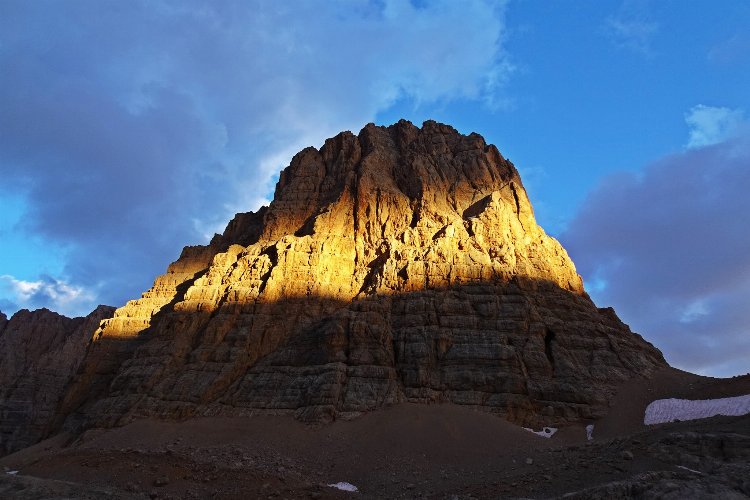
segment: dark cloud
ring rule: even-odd
[[[560,239],[569,251],[599,305],[613,305],[624,320],[663,350],[669,362],[688,370],[721,375],[747,372],[750,368],[750,239],[747,220],[750,210],[750,136],[746,131],[742,135],[718,144],[666,157],[638,173],[622,173],[609,176],[593,191]]]
[[[418,103],[463,98],[489,99],[509,68],[502,53],[503,3],[478,1],[459,4],[445,0],[416,7],[407,1],[365,2],[195,2],[149,1],[115,2],[91,1],[64,2],[4,1],[0,7],[0,174],[3,178],[0,194],[22,193],[29,208],[21,229],[65,248],[65,281],[92,291],[93,300],[117,305],[138,294],[177,255],[182,245],[203,242],[236,211],[254,209],[267,197],[275,176],[295,152],[343,129],[358,129],[397,100],[406,98]]]

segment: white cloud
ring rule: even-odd
[[[682,323],[692,323],[709,314],[710,314],[705,299],[699,299],[687,304],[683,309],[679,321]]]
[[[689,128],[688,148],[697,148],[716,144],[724,141],[737,134],[745,124],[744,110],[738,109],[732,109],[725,107],[713,107],[700,104],[690,109],[685,115],[685,120]]]
[[[82,316],[88,314],[95,306],[95,294],[83,287],[70,284],[48,276],[43,276],[37,281],[20,280],[10,275],[0,275],[0,289],[6,297],[10,296],[16,309],[26,308],[31,309],[45,307],[70,316]],[[5,314],[12,314],[15,310],[10,311],[6,310]]]

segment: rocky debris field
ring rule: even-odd
[[[70,437],[60,436],[1,460],[0,495],[4,498],[223,498],[432,498],[436,499],[541,498],[607,499],[612,498],[696,498],[737,499],[750,497],[750,415],[661,424],[628,435],[604,439],[586,440],[583,426],[564,427],[551,438],[539,437],[489,414],[451,405],[415,405],[403,404],[356,419],[311,428],[288,417],[215,418],[195,419],[180,423],[142,421],[117,429],[91,431],[69,443]],[[359,488],[357,493],[341,491],[327,485],[345,481]]]

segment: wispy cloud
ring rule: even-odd
[[[37,281],[31,281],[21,280],[9,275],[0,275],[0,288],[5,296],[11,299],[5,299],[5,306],[10,306],[17,309],[22,308],[34,309],[42,307],[46,307],[70,316],[82,316],[88,314],[95,306],[95,294],[80,286],[76,286],[48,276],[43,276]],[[6,308],[3,312],[8,312]]]
[[[688,148],[698,148],[723,142],[739,133],[742,127],[747,125],[745,121],[744,111],[740,109],[732,109],[724,107],[713,107],[700,104],[690,109],[685,115],[685,120],[689,128]]]
[[[602,27],[602,31],[617,47],[639,53],[645,56],[651,57],[655,54],[652,45],[653,39],[659,31],[659,24],[650,18],[647,7],[647,3],[630,0],[626,0],[622,4],[617,13],[606,18]]]
[[[750,36],[747,32],[736,34],[711,47],[707,56],[708,60],[713,63],[723,65],[732,65],[736,64],[745,65],[750,63]]]
[[[117,306],[138,293],[177,255],[182,245],[198,243],[223,226],[235,211],[254,209],[269,196],[277,172],[289,162],[291,154],[342,130],[357,130],[399,100],[429,105],[459,98],[498,103],[498,90],[510,70],[503,48],[505,2],[440,0],[416,6],[407,0],[291,2],[228,0],[217,2],[146,0],[118,3],[82,0],[74,2],[4,2],[0,8],[0,160],[0,197],[11,191],[25,198],[24,230],[67,248],[65,275],[88,289],[101,289],[101,301]]]

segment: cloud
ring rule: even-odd
[[[463,98],[495,103],[510,67],[503,51],[505,3],[479,0],[458,3],[446,0],[417,5],[405,0],[294,2],[255,1],[185,2],[143,0],[123,3],[80,0],[73,2],[3,2],[0,10],[0,173],[3,178],[0,195],[23,195],[27,208],[21,230],[66,248],[65,274],[71,283],[97,293],[100,301],[118,306],[148,286],[185,244],[199,243],[224,225],[234,212],[255,209],[267,198],[277,173],[301,147],[321,144],[325,138],[342,130],[357,130],[399,100],[422,106]]]
[[[689,128],[689,138],[687,148],[696,148],[716,144],[725,141],[739,132],[742,127],[746,125],[743,111],[739,109],[732,109],[724,107],[714,107],[701,104],[693,107],[685,116],[685,120]]]
[[[592,295],[600,305],[613,305],[623,319],[661,349],[669,362],[678,367],[701,373],[723,376],[746,372],[750,366],[750,277],[750,240],[744,220],[750,209],[750,133],[743,133],[716,144],[691,149],[664,158],[636,173],[620,173],[609,176],[591,193],[561,238],[587,283],[597,283]]]
[[[723,41],[713,46],[708,52],[707,57],[710,62],[721,65],[733,65],[737,64],[742,65],[747,64],[750,59],[750,37],[745,33],[738,33]]]
[[[601,29],[602,33],[617,47],[635,52],[649,57],[654,55],[652,47],[653,38],[659,31],[659,24],[649,18],[647,3],[630,0],[622,3],[617,13],[606,18]]]
[[[4,298],[2,306],[18,309],[22,308],[35,309],[42,307],[47,307],[70,316],[82,316],[88,314],[92,309],[92,305],[95,298],[93,294],[82,287],[74,286],[49,276],[44,276],[38,281],[29,281],[21,280],[9,275],[0,275],[0,289],[6,295],[13,297],[13,302]],[[9,309],[1,309],[5,312]]]

